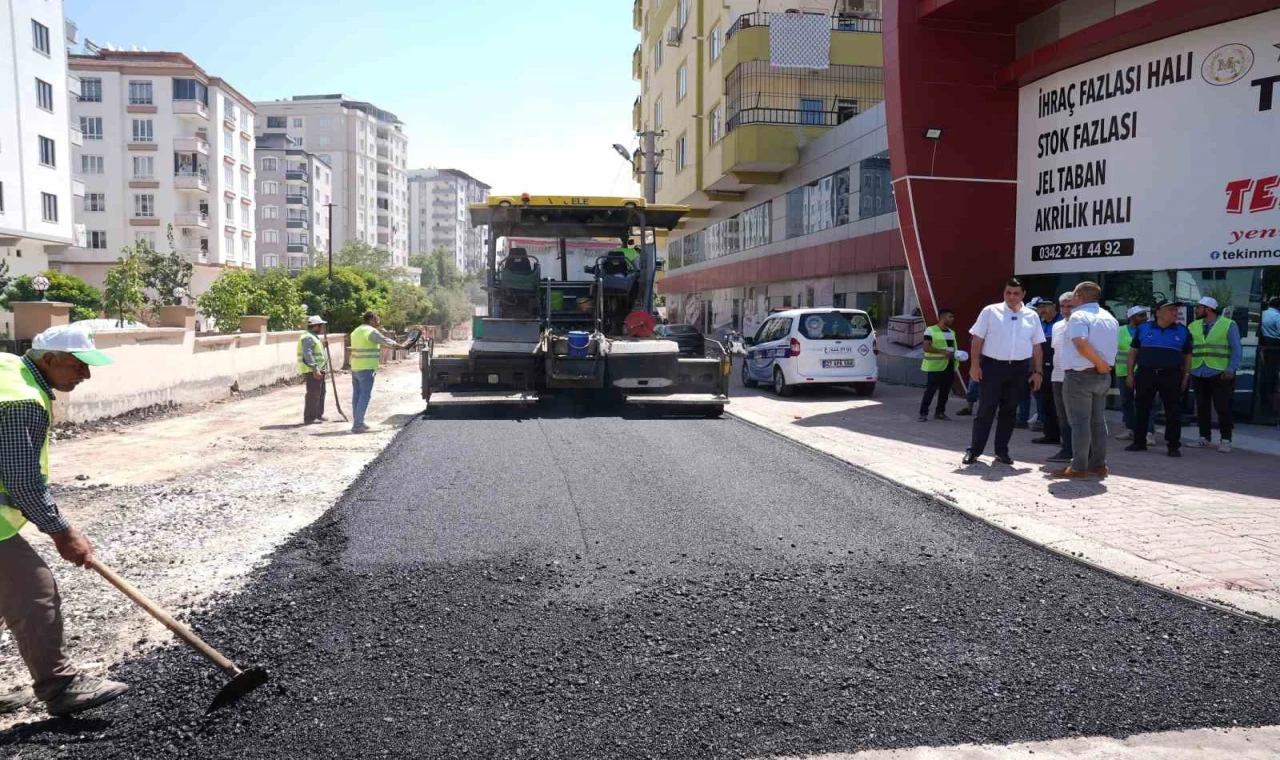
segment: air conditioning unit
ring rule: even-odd
[[[673,47],[680,47],[682,40],[682,29],[678,27],[672,27],[667,31],[666,42],[667,45]]]

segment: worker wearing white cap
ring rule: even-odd
[[[318,315],[311,315],[307,321],[307,330],[300,338],[297,346],[298,362],[298,372],[305,378],[306,390],[304,409],[304,424],[311,424],[326,420],[323,416],[326,396],[325,375],[327,364],[323,334],[327,323]]]
[[[89,540],[72,527],[50,494],[48,450],[52,425],[51,414],[54,391],[69,393],[91,376],[90,368],[113,363],[110,357],[96,349],[92,331],[74,324],[52,327],[33,338],[31,350],[23,356],[0,354],[0,491],[0,613],[33,680],[33,685],[0,695],[0,712],[11,712],[39,699],[52,716],[70,715],[111,701],[129,689],[125,684],[81,674],[65,650],[60,599],[52,571],[19,532],[28,521],[52,539],[61,558],[83,567],[95,554]]]
[[[1221,319],[1218,301],[1211,297],[1200,298],[1195,308],[1196,320],[1189,327],[1193,343],[1191,371],[1200,431],[1199,446],[1203,448],[1212,446],[1212,409],[1217,411],[1220,433],[1219,452],[1228,453],[1232,451],[1233,420],[1230,408],[1234,393],[1235,376],[1242,362],[1243,352],[1238,326],[1232,321]]]
[[[1127,323],[1118,333],[1118,350],[1114,372],[1120,396],[1123,422],[1125,431],[1115,437],[1122,441],[1134,441],[1136,436],[1135,392],[1126,379],[1136,370],[1128,364],[1129,350],[1138,328],[1148,320],[1148,307],[1144,305],[1133,305],[1126,311]],[[1149,445],[1153,445],[1154,418],[1151,418],[1151,426],[1143,440]]]

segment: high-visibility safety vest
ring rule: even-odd
[[[924,336],[934,350],[944,351],[955,346],[954,331],[942,329],[938,324],[926,328]],[[925,353],[922,360],[921,369],[925,372],[937,372],[946,371],[949,367],[952,354],[942,355]]]
[[[1114,367],[1116,377],[1125,377],[1129,374],[1128,359],[1128,355],[1134,335],[1134,329],[1127,324],[1122,326],[1118,334],[1118,350]]]
[[[350,363],[352,371],[378,370],[380,361],[381,347],[370,338],[371,333],[376,332],[376,328],[366,324],[360,326],[353,330],[350,336],[351,356]]]
[[[1230,363],[1231,351],[1229,336],[1230,321],[1220,317],[1210,328],[1207,337],[1204,333],[1204,320],[1195,320],[1189,327],[1193,342],[1192,365],[1192,371],[1204,365],[1219,372],[1226,371]]]
[[[633,269],[639,269],[640,251],[633,247],[626,247],[621,249],[620,249],[630,265]]]
[[[40,458],[41,473],[47,485],[49,477],[49,462],[48,453],[52,424],[52,403],[31,371],[19,356],[8,354],[0,354],[0,403],[15,401],[35,401],[41,404],[49,415],[49,423],[41,449]],[[28,522],[21,512],[11,504],[6,486],[0,481],[0,542],[13,537]]]
[[[310,374],[314,371],[303,361],[305,345],[309,342],[314,342],[312,353],[317,365],[317,370],[323,372],[327,365],[323,342],[321,337],[308,331],[301,336],[297,346],[298,373],[303,374]]]

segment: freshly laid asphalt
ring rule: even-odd
[[[198,631],[235,660],[267,666],[273,681],[230,711],[202,715],[221,677],[187,650],[170,649],[127,662],[115,674],[136,687],[126,698],[76,720],[48,720],[0,733],[0,752],[22,758],[743,757],[973,742],[994,742],[1280,722],[1280,630],[1177,600],[1058,559],[858,471],[731,419],[624,419],[613,414],[579,417],[550,410],[542,417],[482,414],[414,421],[328,516],[290,541],[241,593],[192,621]]]

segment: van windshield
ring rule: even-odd
[[[861,313],[832,311],[834,312],[806,314],[800,320],[800,332],[806,339],[815,340],[865,339],[871,335],[872,327],[868,318]]]

